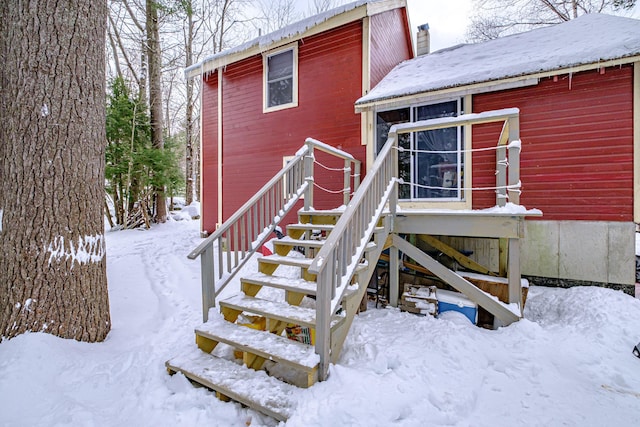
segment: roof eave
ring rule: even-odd
[[[388,0],[379,2],[363,4],[355,8],[338,14],[302,32],[295,35],[277,40],[265,45],[260,45],[257,38],[256,43],[243,50],[227,54],[204,60],[185,69],[185,75],[187,79],[199,76],[213,71],[219,68],[242,60],[289,44],[301,39],[315,35],[367,17],[406,6],[406,0]]]
[[[488,80],[466,84],[437,88],[431,90],[412,93],[394,97],[393,96],[381,98],[361,103],[356,102],[355,107],[356,113],[364,112],[373,108],[393,104],[408,102],[418,97],[431,97],[435,98],[447,94],[451,94],[461,92],[473,92],[478,93],[498,90],[502,89],[491,89],[497,86],[532,79],[539,79],[556,75],[573,73],[632,63],[640,61],[640,53],[635,55],[577,65],[515,76],[505,77],[493,80]]]

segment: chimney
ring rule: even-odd
[[[430,41],[429,26],[426,22],[425,24],[418,26],[417,41],[417,56],[425,55],[430,53]]]

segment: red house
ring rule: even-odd
[[[526,221],[526,237],[522,244],[522,271],[535,284],[577,285],[602,284],[633,294],[635,278],[635,225],[640,219],[640,20],[596,14],[584,16],[569,22],[477,44],[461,45],[415,58],[398,65],[368,94],[356,102],[356,107],[376,129],[369,137],[379,145],[387,138],[385,132],[392,124],[514,107],[519,108],[522,149],[520,168],[521,189],[520,204],[542,210],[544,216]],[[405,142],[407,155],[401,160],[400,170],[405,172],[405,182],[400,191],[405,206],[424,209],[434,207],[480,209],[495,206],[494,191],[466,191],[462,189],[490,187],[495,180],[495,152],[481,150],[495,144],[495,125],[476,125],[468,128],[448,129],[451,134],[437,142],[417,133]],[[428,149],[458,152],[446,154],[450,181],[434,187],[448,187],[447,191],[429,189],[443,175],[436,166],[442,164],[442,154],[421,152]]]
[[[633,292],[635,223],[640,220],[640,106],[640,21],[601,15],[584,16],[573,21],[491,41],[428,53],[428,26],[419,27],[418,57],[414,58],[404,1],[357,1],[210,58],[189,70],[190,76],[202,76],[203,231],[211,233],[189,256],[202,262],[203,324],[195,329],[197,346],[166,363],[169,372],[180,372],[217,392],[283,421],[296,411],[290,386],[308,387],[328,378],[330,363],[337,363],[354,317],[358,314],[383,256],[388,263],[388,302],[405,310],[425,315],[450,310],[463,311],[469,320],[490,328],[508,325],[523,318],[527,284],[522,272],[535,284],[598,284]],[[274,254],[256,257],[257,271],[247,263],[279,225],[287,225],[287,237],[273,241]],[[401,265],[426,274],[428,289],[401,280]],[[315,187],[322,177],[328,190],[343,192],[344,207]],[[240,287],[230,297],[221,293],[236,276]],[[299,267],[299,278],[281,273],[281,265]],[[235,348],[234,353],[213,354],[219,342]],[[330,151],[339,159],[332,163],[315,152]],[[300,146],[309,135],[327,143]],[[357,168],[364,159],[367,175],[359,182]],[[285,215],[298,211],[298,224]],[[456,289],[466,297],[450,293],[443,285]],[[283,291],[263,295],[263,288]],[[291,249],[303,247],[305,256]]]
[[[364,162],[366,148],[360,115],[354,112],[353,103],[372,88],[399,62],[414,57],[405,1],[384,0],[370,1],[360,0],[307,19],[208,58],[187,70],[188,77],[202,76],[202,231],[210,234],[272,177],[301,146],[308,136],[343,149]],[[326,187],[340,188],[343,175],[327,172]],[[319,190],[314,201],[316,208],[330,207]]]

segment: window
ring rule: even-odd
[[[297,45],[264,56],[264,111],[267,112],[297,106]]]
[[[406,183],[399,187],[399,198],[405,200],[423,200],[456,201],[464,200],[463,184],[464,164],[464,137],[462,127],[447,128],[400,135],[398,145],[405,150],[398,152],[399,177]],[[377,113],[376,122],[377,135],[375,140],[378,152],[386,141],[389,129],[393,124],[412,122],[436,118],[459,116],[462,112],[462,99],[434,104],[424,105]]]

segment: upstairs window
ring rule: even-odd
[[[297,106],[297,45],[272,53],[266,54],[264,58],[264,111],[268,112]]]

